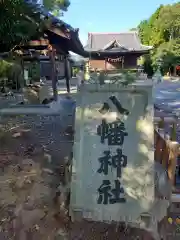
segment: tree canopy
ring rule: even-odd
[[[180,32],[180,2],[170,5],[162,5],[151,15],[149,19],[144,19],[146,20],[141,21],[137,28],[138,28],[139,35],[143,44],[146,45],[153,46],[154,50],[151,52],[151,56],[152,67],[156,67],[157,60],[161,58],[162,62],[162,67],[165,72],[171,67],[177,65],[180,61],[180,38],[179,40]]]
[[[39,14],[34,7],[30,5],[24,0],[0,0],[0,22],[4,24],[0,24],[0,40],[1,44],[0,48],[0,52],[7,51],[12,48],[16,45],[24,42],[32,38],[40,35],[42,23],[43,21]],[[62,11],[67,11],[70,4],[69,0],[44,0],[44,4],[47,9],[52,12],[56,12],[57,15]]]
[[[1,47],[0,52],[5,51],[10,49],[17,44],[19,44],[29,39],[33,36],[39,32],[38,24],[36,24],[40,22],[40,16],[32,7],[28,5],[22,0],[1,0],[0,3],[0,22],[4,24],[0,24],[0,37]]]
[[[52,12],[53,12],[54,15],[61,15],[62,13],[62,11],[67,11],[67,10],[70,5],[70,1],[68,0],[44,0],[43,3],[46,8]]]

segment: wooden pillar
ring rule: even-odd
[[[177,76],[176,72],[177,68],[177,65],[175,65],[174,68],[174,76]]]
[[[122,57],[122,69],[124,69],[124,57]]]
[[[52,85],[53,93],[54,100],[57,101],[57,95],[58,97],[57,88],[57,81],[56,74],[55,59],[55,49],[53,49],[53,48],[50,44],[48,47],[50,60],[51,64],[52,71],[51,74]]]
[[[176,142],[170,142],[169,145],[169,151],[168,172],[167,170],[169,178],[172,184],[173,187],[176,183],[175,174],[176,169],[177,159],[179,152],[179,144]]]
[[[25,85],[25,80],[24,69],[25,71],[24,65],[24,61],[22,57],[21,62],[22,74],[22,78],[23,78],[21,83],[20,84],[21,92],[22,90]]]
[[[65,56],[65,72],[66,84],[67,92],[70,93],[70,76],[69,65],[68,58],[69,57]]]
[[[105,57],[105,71],[107,71],[107,59]]]

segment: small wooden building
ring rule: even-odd
[[[33,36],[31,40],[25,44],[16,46],[13,50],[19,52],[22,57],[23,67],[25,66],[25,63],[34,61],[39,63],[39,77],[45,77],[51,80],[55,83],[59,79],[66,78],[67,90],[70,91],[69,82],[71,75],[71,68],[69,60],[69,53],[70,51],[80,55],[84,55],[84,49],[82,44],[79,38],[79,29],[71,26],[58,18],[57,18],[47,11],[46,11],[44,7],[27,1],[27,4],[32,5],[36,10],[40,14],[42,23],[37,22],[37,25],[41,30],[38,36]],[[34,21],[32,18],[30,21]],[[56,84],[54,83],[54,88]],[[43,27],[40,26],[43,25]]]
[[[96,69],[108,70],[121,69],[125,68],[126,69],[132,69],[137,68],[137,59],[141,56],[149,52],[151,48],[150,46],[146,46],[142,45],[138,36],[137,32],[130,31],[125,33],[89,33],[88,38],[88,43],[85,47],[85,50],[88,52],[89,56],[90,67]]]

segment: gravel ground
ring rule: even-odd
[[[65,163],[71,156],[73,141],[73,133],[70,126],[73,126],[74,112],[74,102],[70,101],[62,101],[62,109],[59,115],[54,117],[48,116],[44,117],[40,116],[1,117],[0,126],[0,192],[0,239],[37,240],[60,239],[61,235],[65,234],[64,232],[66,220],[65,209],[61,212],[60,210],[61,202],[57,195],[60,191],[60,187],[63,181],[63,167]]]
[[[0,188],[1,192],[0,197],[0,240],[8,239],[19,240],[77,240],[95,240],[112,239],[117,240],[122,239],[133,240],[142,239],[151,240],[150,235],[142,230],[130,228],[120,225],[110,225],[103,223],[93,223],[84,221],[79,223],[70,223],[65,213],[61,211],[59,201],[56,194],[59,190],[59,186],[62,181],[61,169],[66,159],[69,158],[72,150],[73,140],[71,129],[67,132],[67,127],[73,125],[73,121],[74,103],[70,101],[64,101],[62,104],[62,110],[59,116],[53,117],[32,116],[6,117],[1,118],[0,147]],[[169,114],[169,107],[163,111],[156,111],[156,116]],[[167,105],[163,103],[162,98],[157,98],[156,104],[162,108]],[[167,125],[166,129],[168,133],[170,128]],[[0,101],[2,105],[11,102],[3,103]],[[159,92],[164,91],[159,88]]]

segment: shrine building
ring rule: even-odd
[[[137,59],[141,56],[148,53],[153,47],[142,45],[140,39],[137,32],[132,31],[122,33],[88,33],[88,43],[84,48],[87,53],[89,58],[90,68],[97,69],[105,70],[126,69],[135,69],[138,67],[137,63]]]

